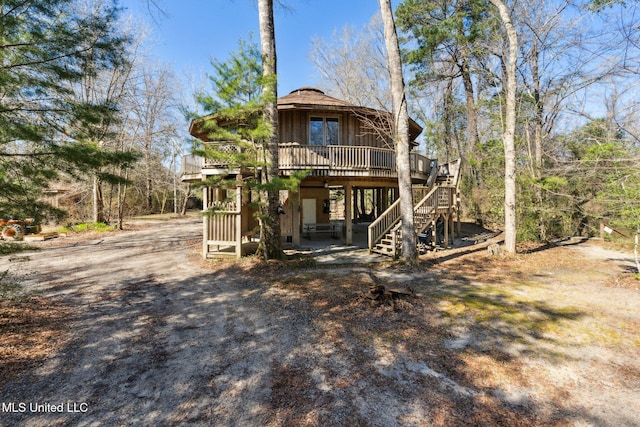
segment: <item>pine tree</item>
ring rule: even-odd
[[[63,175],[80,176],[81,171],[100,168],[106,164],[130,162],[136,158],[130,153],[118,154],[103,152],[94,131],[103,123],[115,119],[119,107],[100,100],[89,102],[78,101],[73,95],[73,84],[86,76],[95,75],[104,69],[120,66],[127,41],[116,29],[118,10],[114,2],[105,2],[83,9],[76,0],[7,0],[0,7],[0,216],[37,217],[63,214],[41,201],[42,192],[53,181]]]
[[[261,55],[257,46],[252,40],[246,41],[240,39],[237,50],[225,63],[213,58],[211,64],[214,70],[209,77],[211,85],[211,93],[199,92],[196,96],[197,104],[209,115],[196,120],[211,141],[224,141],[224,144],[202,144],[198,140],[193,153],[226,165],[229,169],[250,170],[259,171],[263,163],[260,158],[259,143],[270,135],[270,131],[261,116],[262,102],[262,84]],[[226,176],[216,176],[210,178],[206,185],[235,187],[235,177],[230,182]]]
[[[262,95],[264,103],[263,112],[263,118],[270,132],[268,138],[263,141],[263,152],[265,156],[265,164],[260,172],[261,176],[260,180],[263,187],[261,194],[262,203],[261,210],[261,243],[258,251],[264,259],[284,259],[284,254],[282,248],[280,228],[280,219],[277,210],[279,203],[279,193],[278,186],[272,184],[278,181],[279,164],[277,94],[277,63],[274,16],[274,0],[258,0],[259,24],[262,59],[262,74],[263,80]]]
[[[196,100],[200,107],[210,114],[195,120],[197,127],[207,134],[207,139],[213,143],[206,144],[196,141],[193,153],[208,159],[215,160],[216,164],[225,165],[228,170],[240,171],[244,176],[243,184],[262,195],[257,205],[261,239],[260,254],[264,259],[278,259],[283,257],[282,246],[280,239],[279,223],[270,219],[270,205],[274,204],[272,197],[277,203],[280,190],[297,191],[300,182],[307,173],[302,172],[286,178],[280,177],[275,164],[275,171],[266,172],[273,167],[273,161],[268,151],[273,133],[272,124],[264,112],[267,105],[274,102],[270,93],[265,94],[264,87],[274,77],[263,74],[263,57],[256,43],[251,40],[247,41],[239,40],[238,50],[226,61],[222,62],[216,59],[210,61],[215,71],[209,77],[212,87],[211,93],[202,92],[196,95]],[[237,176],[229,174],[209,177],[203,184],[213,187],[231,189],[237,185]]]

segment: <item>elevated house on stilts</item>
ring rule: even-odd
[[[304,87],[278,99],[279,140],[279,170],[282,177],[290,176],[297,171],[311,171],[295,191],[281,191],[281,233],[285,244],[299,248],[302,239],[321,233],[329,234],[350,246],[353,241],[354,223],[367,223],[368,250],[393,257],[398,256],[401,244],[397,174],[395,149],[387,131],[393,118],[388,112],[357,106],[326,95],[320,90]],[[223,160],[184,156],[182,181],[189,182],[203,181],[212,176],[234,177],[238,184],[232,191],[205,185],[203,189],[203,204],[205,211],[214,210],[215,214],[203,216],[203,257],[241,257],[258,233],[252,200],[256,197],[242,185],[244,170],[231,170]],[[459,215],[458,181],[459,161],[439,165],[437,161],[416,152],[411,152],[411,175],[414,186],[415,221],[417,234],[431,236],[429,241],[436,245],[438,224],[443,231],[443,242],[445,246],[453,239],[454,221]],[[225,141],[212,141],[203,125],[208,117],[193,120],[189,133],[207,144],[216,144],[221,149],[240,150]],[[423,129],[411,119],[410,139],[414,142]]]

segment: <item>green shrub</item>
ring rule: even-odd
[[[68,225],[59,230],[62,232],[86,232],[91,231],[100,233],[101,232],[105,232],[112,231],[116,229],[116,225],[111,225],[104,223],[81,223],[73,225]]]

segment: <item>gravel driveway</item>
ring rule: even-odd
[[[268,412],[271,362],[289,351],[287,343],[296,338],[287,331],[287,318],[271,318],[252,301],[260,298],[261,288],[255,284],[248,286],[240,276],[215,274],[200,268],[188,242],[200,236],[201,228],[199,219],[188,218],[158,223],[140,231],[118,234],[89,241],[49,248],[19,256],[0,258],[0,271],[8,270],[23,277],[26,290],[40,292],[73,308],[69,322],[69,336],[63,349],[35,369],[2,386],[0,394],[4,408],[0,421],[4,426],[101,425],[167,425],[181,423],[213,425],[263,425]]]
[[[28,298],[1,302],[0,354],[18,359],[33,350],[34,354],[27,362],[4,360],[0,368],[0,426],[196,425],[209,426],[466,426],[470,425],[575,426],[640,426],[640,365],[637,358],[640,341],[640,299],[630,256],[573,243],[507,259],[489,257],[482,245],[424,255],[419,269],[387,264],[325,267],[305,259],[284,264],[251,262],[203,264],[198,256],[201,227],[199,218],[182,218],[137,225],[138,230],[79,239],[67,238],[40,243],[42,250],[0,257],[0,281],[8,277],[22,284]],[[398,289],[410,284],[414,296],[375,305],[363,295],[372,285],[382,285]]]

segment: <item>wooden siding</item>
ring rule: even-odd
[[[340,125],[340,145],[349,146],[364,146],[384,148],[389,148],[390,144],[388,142],[382,141],[376,133],[366,127],[355,115],[344,112],[305,110],[287,110],[279,112],[279,138],[282,143],[296,143],[301,145],[305,145],[309,144],[309,123],[310,117],[338,117]]]
[[[279,167],[281,175],[287,176],[298,170],[312,170],[312,175],[321,176],[393,179],[397,178],[395,154],[392,144],[373,129],[368,128],[366,121],[362,118],[365,113],[355,109],[346,110],[348,106],[336,107],[318,105],[310,108],[302,107],[280,109],[278,131],[280,141],[279,160]],[[338,145],[316,146],[309,145],[309,125],[311,117],[338,117],[340,125],[340,140]],[[199,181],[203,176],[220,175],[247,174],[251,171],[243,171],[236,168],[230,170],[229,163],[222,159],[196,159],[203,164],[200,176],[194,174],[195,165],[191,164],[197,160],[186,155],[183,167],[183,181]],[[423,155],[413,152],[411,156],[411,173],[413,181],[425,183],[431,173],[432,161]],[[236,145],[223,141],[204,143],[216,145],[224,151],[232,152],[240,149]],[[299,96],[311,95],[325,97],[318,92],[301,90]]]
[[[280,141],[285,142],[296,142],[306,144],[308,143],[308,125],[306,117],[308,113],[306,111],[294,110],[292,111],[280,112],[278,124]]]

